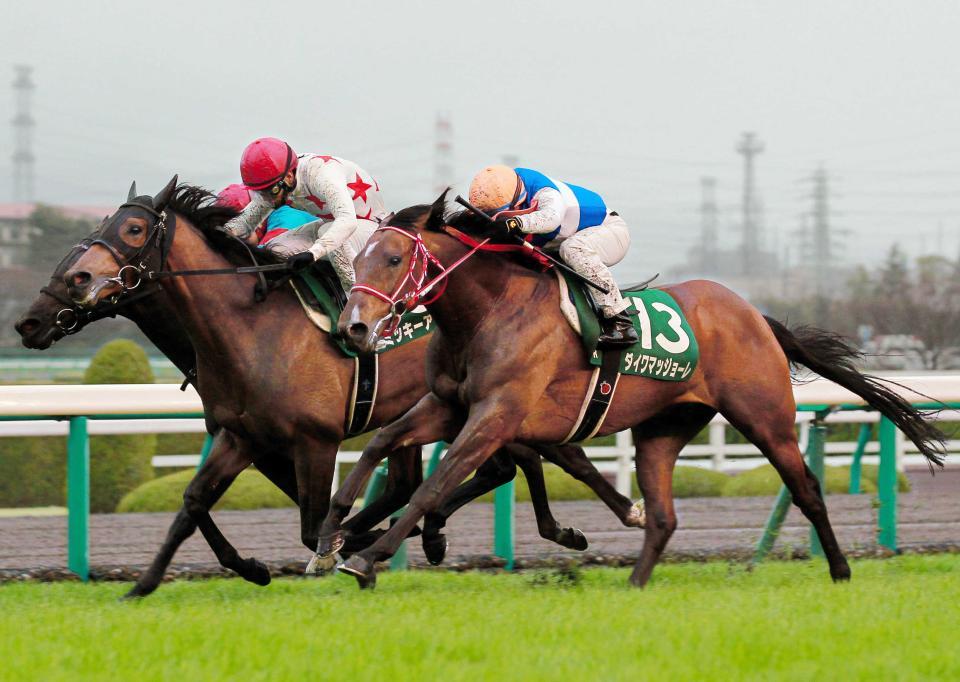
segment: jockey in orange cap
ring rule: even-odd
[[[241,178],[251,193],[251,201],[238,216],[224,226],[224,230],[249,240],[259,225],[277,208],[287,204],[318,217],[316,221],[287,231],[271,240],[265,247],[274,254],[286,258],[294,267],[303,266],[325,257],[330,259],[344,288],[348,291],[355,281],[353,261],[386,213],[379,185],[368,173],[352,162],[334,156],[310,154],[297,156],[287,143],[275,138],[259,138],[247,146],[241,158]]]
[[[609,349],[624,348],[640,341],[626,310],[630,302],[623,298],[608,267],[620,262],[627,253],[630,243],[629,231],[625,222],[616,212],[609,211],[600,195],[589,190],[553,179],[535,170],[496,165],[486,167],[475,176],[470,187],[469,197],[472,204],[505,224],[506,229],[528,235],[533,244],[557,251],[564,262],[580,274],[607,289],[607,295],[590,287],[589,292],[601,313],[601,333],[597,347]]]

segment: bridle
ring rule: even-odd
[[[490,238],[474,243],[469,251],[449,266],[446,267],[429,251],[420,233],[414,233],[386,224],[393,215],[386,217],[377,231],[391,231],[400,234],[414,242],[413,249],[407,271],[394,288],[392,293],[388,294],[372,286],[358,283],[352,287],[350,293],[359,292],[371,295],[389,304],[390,308],[387,314],[376,323],[375,329],[387,322],[380,335],[386,338],[396,331],[404,314],[420,305],[428,305],[436,301],[446,290],[449,274],[461,265],[489,242]],[[432,279],[427,279],[430,266],[434,266],[440,272]],[[402,293],[409,287],[413,288],[406,293]]]
[[[285,264],[258,264],[250,246],[241,239],[227,232],[222,233],[242,245],[253,266],[170,271],[165,268],[176,227],[175,215],[138,201],[128,201],[119,208],[130,207],[142,209],[153,215],[155,219],[144,242],[135,252],[128,256],[109,243],[101,239],[91,239],[83,248],[87,249],[96,244],[107,249],[119,267],[116,275],[101,282],[90,296],[95,296],[98,291],[110,284],[116,284],[121,290],[112,297],[114,304],[121,297],[136,289],[145,281],[156,281],[163,278],[187,276],[253,274],[259,279],[254,289],[254,299],[261,303],[269,293],[286,279],[268,284],[264,272],[287,271],[289,276],[292,272]],[[159,261],[157,269],[150,269],[149,260],[155,250],[159,252]]]
[[[154,207],[139,201],[129,201],[120,205],[119,209],[128,208],[137,208],[145,211],[154,217],[154,221],[149,230],[144,243],[129,255],[123,253],[113,245],[100,238],[84,240],[77,246],[85,251],[96,245],[106,249],[119,267],[116,275],[101,282],[91,293],[91,297],[96,295],[102,288],[112,283],[119,287],[120,291],[112,297],[112,303],[116,304],[120,297],[138,288],[144,280],[154,280],[156,273],[149,270],[147,260],[153,249],[157,249],[160,255],[159,270],[162,271],[165,265],[176,224],[175,217],[170,213],[171,225],[167,226],[168,213],[163,210],[157,211]]]
[[[118,300],[121,292],[91,310],[81,308],[68,296],[48,286],[43,286],[39,291],[64,306],[56,314],[54,324],[65,335],[76,334],[89,324],[95,321],[109,317],[116,317],[119,310],[158,292],[159,288],[141,290],[132,296],[126,297],[123,301]],[[107,249],[118,263],[122,256],[115,247],[99,238],[86,237],[76,244],[64,260],[70,259],[71,264],[92,246],[97,243]],[[56,270],[65,270],[63,261]],[[133,285],[124,289],[136,289],[139,283]]]

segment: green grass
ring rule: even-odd
[[[283,579],[261,589],[236,579],[170,583],[141,603],[117,603],[128,584],[10,584],[0,587],[0,677],[6,680],[153,679],[184,680],[218,679],[469,680],[559,679],[766,679],[923,680],[960,678],[960,650],[955,643],[960,621],[960,556],[941,555],[854,562],[852,583],[832,585],[822,562],[768,563],[749,574],[742,566],[721,563],[660,566],[646,591],[628,589],[624,569],[592,569],[572,574],[574,581],[555,573],[502,574],[413,572],[381,575],[376,592],[359,592],[352,578],[342,575],[322,580]]]

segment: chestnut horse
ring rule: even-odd
[[[314,492],[310,527],[316,527],[318,511],[325,511],[335,454],[343,433],[329,425],[338,418],[343,422],[353,365],[311,327],[286,288],[272,294],[269,305],[253,305],[248,288],[251,278],[209,276],[142,284],[157,287],[154,293],[115,310],[133,320],[186,374],[196,361],[198,384],[210,428],[228,423],[218,436],[210,456],[185,493],[185,503],[151,569],[140,579],[132,594],[147,594],[156,588],[177,547],[192,533],[197,521],[222,564],[263,585],[270,580],[265,568],[254,560],[241,560],[210,519],[208,512],[241,470],[252,462],[295,501],[300,501],[301,487],[324,486]],[[65,332],[55,329],[67,294],[78,295],[80,280],[97,292],[84,309],[71,312],[83,325],[91,305],[98,316],[111,298],[125,295],[115,279],[119,268],[140,255],[155,269],[160,269],[161,250],[170,249],[166,264],[176,267],[226,267],[229,263],[211,248],[203,234],[222,241],[215,229],[235,213],[212,203],[213,196],[198,188],[171,184],[157,198],[129,196],[127,203],[96,232],[97,242],[74,249],[59,266],[51,281],[17,326],[27,344],[47,345]],[[441,562],[447,545],[441,531],[448,517],[463,504],[514,477],[518,464],[527,476],[541,536],[565,546],[584,550],[587,541],[577,529],[559,527],[548,507],[538,451],[595,490],[627,526],[640,526],[642,515],[629,499],[616,492],[576,446],[530,448],[512,443],[473,479],[456,491],[424,528],[424,549],[432,564]],[[398,366],[421,368],[427,341],[421,340],[382,356],[381,361],[381,400],[369,428],[398,416],[426,392],[423,370],[397,372]],[[387,490],[351,529],[359,534],[347,549],[359,548],[371,535],[362,533],[403,505],[419,480],[420,447],[414,447],[390,469]],[[314,384],[282,372],[266,375],[255,367],[268,361],[247,353],[266,344],[258,333],[277,345],[288,339],[291,359],[301,369],[328,377]],[[161,241],[147,239],[150,225],[164,208],[184,233],[179,242],[169,226]],[[297,446],[298,430],[325,418],[319,450]],[[299,480],[296,466],[324,472],[317,483]],[[227,368],[220,353],[244,358],[249,363]],[[275,397],[287,391],[288,401],[255,398],[257,388]],[[287,454],[291,449],[317,461],[298,464]],[[245,413],[238,415],[235,390],[242,391]],[[314,550],[317,537],[304,534],[304,543]],[[219,308],[226,301],[236,302],[237,310]],[[215,332],[205,331],[205,324],[225,326]],[[216,311],[230,319],[207,320]],[[280,305],[283,315],[269,312]]]
[[[410,207],[385,220],[356,261],[357,283],[339,320],[339,330],[358,351],[369,350],[395,312],[429,290],[429,309],[438,327],[427,356],[429,394],[400,419],[378,432],[334,497],[321,531],[320,554],[328,554],[341,544],[340,527],[372,466],[399,448],[439,440],[453,442],[447,457],[415,493],[404,515],[370,547],[353,555],[340,569],[356,576],[362,588],[375,584],[374,562],[390,557],[421,516],[433,512],[456,485],[507,442],[559,443],[576,423],[592,372],[582,345],[559,310],[559,288],[553,273],[539,272],[495,253],[471,250],[450,226],[479,238],[496,236],[494,227],[468,212],[445,219],[443,194],[434,204]],[[851,365],[858,353],[832,333],[806,328],[791,330],[768,318],[724,286],[706,280],[662,287],[679,303],[697,337],[702,357],[688,381],[668,382],[624,374],[599,434],[631,429],[636,443],[636,474],[647,510],[644,545],[629,581],[643,587],[677,524],[671,489],[673,467],[683,446],[719,412],[764,453],[779,473],[797,505],[817,530],[833,580],[848,580],[851,571],[833,533],[818,481],[804,462],[797,441],[790,366],[800,364],[854,392],[897,424],[931,462],[940,463],[943,434],[898,395]],[[417,273],[435,276],[427,283]]]

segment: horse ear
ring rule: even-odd
[[[178,175],[174,175],[172,179],[168,183],[153,199],[154,207],[155,211],[162,211],[170,199],[176,187],[178,180]]]
[[[136,181],[133,181],[131,185],[128,193],[127,202],[132,202],[137,196]]]
[[[451,188],[447,187],[432,204],[430,212],[425,225],[426,229],[435,231],[440,229],[444,223],[444,219],[446,206],[446,197]]]

